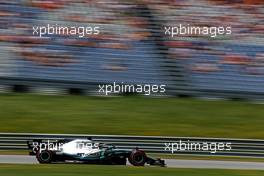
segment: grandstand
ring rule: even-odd
[[[106,1],[64,0],[54,1],[17,0],[13,1],[0,1],[0,85],[35,87],[55,87],[93,91],[96,85],[104,83],[123,82],[130,84],[168,84],[167,94],[172,95],[225,97],[234,98],[264,98],[264,92],[264,13],[264,7],[262,1],[245,1],[245,3],[238,1],[190,0],[180,1],[144,0],[135,1],[113,0]],[[207,36],[189,36],[170,38],[164,35],[163,26],[189,24],[200,26],[204,25],[209,26],[232,25],[233,32],[232,36],[222,36],[212,39]],[[72,36],[55,35],[50,38],[39,38],[32,35],[32,26],[40,26],[46,24],[56,24],[72,26],[84,26],[88,24],[100,27],[101,31],[100,35],[83,38]]]

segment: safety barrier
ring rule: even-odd
[[[202,155],[225,156],[252,157],[264,158],[264,140],[243,139],[213,138],[182,137],[173,137],[151,136],[137,136],[115,135],[86,135],[64,134],[37,134],[15,133],[0,133],[0,150],[29,150],[27,143],[28,141],[39,140],[59,140],[82,139],[91,139],[95,142],[110,144],[112,144],[118,148],[123,149],[128,149],[139,148],[147,152],[152,153],[174,154],[195,155]],[[197,144],[218,144],[222,145],[222,143],[226,144],[230,144],[232,150],[223,150],[214,152],[211,150],[187,150],[187,144],[192,144],[190,143]],[[181,151],[179,145],[182,145]],[[186,148],[186,150],[182,149]]]

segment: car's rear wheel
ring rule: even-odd
[[[135,166],[144,166],[146,162],[147,158],[147,157],[144,151],[140,150],[133,150],[130,155],[128,159],[131,164]]]
[[[39,163],[44,164],[51,163],[53,161],[54,155],[52,151],[46,150],[45,151],[39,152],[37,153],[36,157],[39,162]]]

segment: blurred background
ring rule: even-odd
[[[191,96],[241,98],[251,98],[255,99],[264,98],[264,5],[262,0],[142,0],[11,0],[0,0],[0,85],[2,89],[11,88],[17,91],[23,91],[46,88],[62,88],[76,93],[96,91],[98,84],[114,83],[143,84],[167,84],[167,95],[180,96]],[[84,26],[95,25],[100,27],[100,35],[83,38],[72,36],[55,35],[49,39],[38,38],[32,35],[32,26],[55,24],[71,26]],[[164,26],[175,26],[179,24],[189,24],[195,26],[232,26],[232,35],[211,38],[207,36],[188,36],[171,38],[165,35]]]
[[[122,135],[151,136],[164,136],[216,138],[236,138],[251,139],[248,148],[239,145],[234,149],[235,156],[239,149],[244,157],[249,150],[249,156],[260,156],[263,163],[264,151],[261,147],[264,143],[253,142],[252,139],[264,139],[263,119],[264,81],[264,0],[259,0],[0,0],[0,133],[27,133]],[[115,83],[120,84],[145,84],[166,85],[166,92],[162,98],[147,98],[143,96],[119,96],[110,98],[90,96],[98,93],[98,85]],[[100,26],[100,34],[80,38],[75,35],[53,35],[49,38],[41,38],[33,35],[33,27],[49,25],[47,24],[65,26]],[[165,26],[178,26],[179,24],[205,27],[232,26],[232,35],[218,35],[217,37],[190,35],[171,37],[165,34]],[[78,174],[70,166],[58,165],[62,168],[43,167],[43,171],[53,172],[58,175],[58,170],[74,175]],[[8,140],[0,134],[0,155],[5,154],[19,154],[12,151],[2,151],[8,144]],[[111,167],[106,170],[95,168],[95,173],[100,172],[128,175],[125,167],[123,172]],[[32,172],[5,166],[3,173],[17,172],[32,175]],[[218,171],[212,170],[213,174],[203,171],[201,175],[227,175],[226,171],[217,174]],[[61,96],[61,93],[77,94],[89,96]],[[229,99],[249,99],[254,101],[229,101]],[[161,175],[176,175],[174,170],[166,170],[170,172]],[[159,175],[159,170],[156,170],[150,174]],[[199,175],[198,171],[190,170],[192,174]],[[52,96],[41,95],[47,93],[56,94]],[[200,97],[204,99],[177,97]],[[11,149],[16,144],[11,141]],[[138,175],[144,174],[140,168]],[[86,176],[89,170],[84,167]],[[183,169],[183,175],[189,175]],[[242,170],[240,175],[247,175]],[[237,175],[233,170],[231,176]],[[217,101],[210,100],[217,97]],[[165,158],[164,154],[158,157]],[[197,158],[202,159],[200,154]]]

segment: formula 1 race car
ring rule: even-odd
[[[36,152],[36,157],[39,163],[48,163],[71,162],[93,164],[119,165],[126,165],[128,160],[132,165],[137,166],[144,166],[145,164],[161,166],[165,166],[165,161],[160,159],[154,159],[147,156],[145,152],[136,148],[132,150],[118,149],[115,146],[97,143],[95,143],[91,140],[85,139],[76,139],[69,142],[63,144],[54,148],[54,146],[46,148],[41,149],[39,146]],[[50,144],[47,145],[50,146]]]

